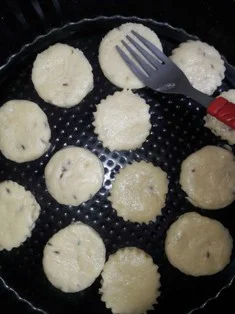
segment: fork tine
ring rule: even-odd
[[[147,80],[148,78],[145,73],[141,70],[139,68],[127,55],[117,44],[116,47],[116,48],[118,52],[124,61],[131,70],[143,83],[147,84]]]
[[[161,61],[152,55],[145,49],[138,44],[135,40],[128,35],[126,37],[141,54],[150,62],[152,66],[157,69],[159,65],[160,62],[161,64]]]
[[[158,48],[145,38],[136,32],[134,31],[131,32],[141,41],[139,42],[141,42],[154,54],[161,60],[164,62],[170,61],[169,60],[169,58]]]
[[[139,64],[148,75],[150,75],[152,73],[154,69],[135,51],[124,41],[123,40],[121,41],[122,43],[129,52]]]

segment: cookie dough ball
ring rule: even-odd
[[[95,120],[93,124],[95,127],[95,133],[98,134],[98,138],[103,142],[103,146],[107,147],[111,150],[124,150],[135,149],[141,146],[149,134],[151,127],[149,109],[149,105],[147,105],[144,99],[130,91],[125,90],[120,92],[118,91],[104,99],[97,106],[97,110],[94,114]]]
[[[235,144],[235,130],[231,128],[211,115],[207,114],[205,118],[204,117],[205,123],[205,127],[209,128],[214,134],[220,137],[224,140],[227,140],[230,145],[231,145]],[[220,96],[235,104],[235,89],[231,89],[231,90],[221,93]]]
[[[102,40],[99,49],[99,62],[102,70],[107,79],[117,86],[123,88],[134,89],[138,89],[144,87],[144,84],[138,79],[124,62],[116,49],[116,45],[118,45],[128,54],[131,59],[134,59],[128,52],[121,42],[122,40],[126,40],[126,36],[128,35],[132,37],[138,41],[134,35],[130,32],[135,31],[147,39],[155,45],[162,51],[162,46],[160,41],[158,37],[152,30],[145,26],[141,24],[135,23],[125,23],[107,33],[105,37]]]
[[[26,191],[24,187],[12,181],[5,181],[0,183],[0,246],[0,250],[5,249],[9,251],[13,248],[19,247],[27,238],[31,236],[31,232],[33,229],[40,212],[40,207],[31,192]]]
[[[224,62],[221,57],[218,51],[214,47],[209,45],[206,43],[196,40],[197,41],[190,40],[180,44],[177,48],[173,50],[171,58],[174,63],[182,70],[189,80],[193,87],[206,94],[211,95],[221,84],[224,77],[225,69]]]
[[[232,238],[228,230],[218,221],[200,215],[194,212],[190,212],[179,217],[177,221],[172,224],[167,233],[165,244],[165,250],[168,258],[171,264],[185,274],[193,276],[199,276],[212,275],[222,270],[230,261],[233,244]]]
[[[102,186],[103,182],[104,172],[103,166],[99,159],[92,153],[86,149],[78,147],[70,146],[59,151],[51,158],[45,169],[45,175],[46,185],[49,192],[56,201],[61,204],[77,206],[91,198],[95,195]]]
[[[18,163],[34,160],[41,156],[49,149],[50,145],[51,131],[49,126],[47,117],[37,104],[33,102],[25,100],[12,100],[5,103],[0,109],[0,149],[3,155],[7,158]]]
[[[206,146],[192,154],[185,159],[181,165],[180,184],[188,196],[188,200],[194,205],[201,208],[213,210],[214,209],[219,209],[227,206],[235,200],[235,162],[233,154],[228,150],[215,146]]]
[[[105,261],[106,250],[103,241],[97,232],[91,227],[80,222],[78,223],[74,223],[56,233],[52,237],[47,243],[44,249],[43,264],[44,271],[48,279],[51,283],[53,285],[64,292],[77,292],[85,289],[91,285],[100,274],[103,268]]]
[[[156,167],[151,163],[147,163],[144,161],[136,162],[123,168],[116,176],[111,190],[109,200],[111,201],[113,208],[117,211],[117,215],[122,217],[126,221],[142,223],[148,223],[156,220],[156,216],[161,215],[161,209],[165,206],[166,196],[168,189],[168,182],[167,175],[160,167]]]
[[[89,62],[81,50],[77,49],[66,44],[57,43],[44,51],[37,55],[36,59],[33,65],[32,74],[32,80],[35,88],[40,97],[45,101],[59,107],[66,107],[68,108],[79,104],[83,99],[93,88],[93,79],[92,68]]]
[[[146,311],[153,309],[153,304],[158,303],[156,301],[160,294],[160,275],[158,272],[158,266],[154,264],[152,258],[143,251],[135,247],[129,247],[127,248],[119,249],[116,253],[111,255],[105,265],[102,274],[102,286],[100,290],[102,302],[105,302],[107,308],[111,310],[114,314],[139,314],[146,313]]]

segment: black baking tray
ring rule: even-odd
[[[1,1],[1,22],[0,33],[2,45],[0,55],[2,65],[9,59],[9,64],[1,69],[1,78],[0,95],[1,103],[13,97],[31,99],[37,102],[47,113],[52,130],[52,147],[45,156],[34,162],[29,163],[30,167],[15,164],[0,157],[0,180],[10,178],[24,185],[34,193],[42,208],[42,213],[31,238],[20,248],[8,253],[4,252],[0,254],[1,275],[9,286],[1,285],[1,291],[9,307],[12,300],[19,302],[18,313],[25,313],[20,306],[37,313],[36,309],[20,300],[19,296],[23,297],[39,308],[44,308],[50,313],[108,313],[98,294],[99,280],[90,288],[79,294],[65,295],[49,285],[43,273],[41,266],[42,249],[47,240],[53,233],[69,223],[73,217],[90,224],[101,234],[107,247],[108,254],[125,245],[137,245],[151,254],[160,267],[162,274],[162,292],[156,312],[161,313],[184,313],[204,305],[208,300],[220,294],[221,288],[229,285],[234,273],[233,262],[224,272],[212,277],[196,279],[188,278],[170,266],[165,256],[163,247],[166,228],[181,212],[196,209],[186,201],[178,183],[179,167],[181,161],[191,152],[207,144],[225,144],[204,128],[202,119],[205,112],[199,105],[183,97],[156,94],[146,89],[138,91],[151,105],[153,130],[142,150],[123,152],[108,152],[97,139],[91,126],[92,112],[99,100],[117,89],[103,77],[97,62],[97,50],[100,39],[110,29],[128,20],[139,21],[156,30],[163,41],[165,50],[169,54],[172,48],[180,42],[190,38],[188,34],[177,28],[182,28],[215,46],[232,64],[235,53],[235,47],[231,44],[235,38],[235,33],[231,27],[232,16],[235,12],[233,1],[225,1],[220,5],[207,1],[198,1],[189,5],[179,1],[159,1],[155,7],[152,0],[138,3],[131,1],[54,1]],[[81,106],[70,109],[58,109],[43,102],[36,94],[32,86],[30,75],[33,60],[38,52],[59,40],[81,48],[91,62],[95,73],[95,89],[85,100]],[[106,198],[115,173],[123,166],[131,161],[141,159],[151,161],[168,172],[170,179],[170,190],[167,201],[167,205],[157,223],[143,226],[129,223],[125,224],[117,217]],[[104,163],[106,170],[105,186],[95,198],[78,208],[67,208],[59,205],[46,193],[43,175],[44,166],[53,153],[66,144],[74,144],[74,137],[78,146],[84,146],[92,150]],[[227,210],[210,213],[202,213],[221,220],[234,237],[235,216],[232,214],[233,204]],[[234,87],[234,75],[233,68],[227,65],[227,78],[219,91]],[[155,20],[140,20],[128,17],[132,15],[148,18]],[[25,45],[39,36],[48,33],[29,46]],[[116,14],[122,14],[129,18],[117,16],[109,18]],[[76,23],[85,18],[95,19]],[[62,27],[61,31],[51,30],[56,27]],[[163,23],[169,22],[175,29]],[[19,294],[17,298],[11,287]],[[14,55],[22,47],[20,54]],[[226,313],[227,304],[223,309]],[[11,313],[11,307],[6,311]],[[71,22],[75,23],[64,26]]]

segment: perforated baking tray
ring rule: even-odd
[[[155,31],[161,39],[166,55],[181,42],[194,37],[181,30],[152,20],[117,16],[115,17],[101,17],[68,24],[34,40],[9,59],[7,64],[0,71],[0,104],[11,99],[27,99],[38,103],[47,115],[52,131],[51,147],[47,153],[38,160],[21,164],[14,163],[0,155],[0,181],[11,179],[24,186],[34,194],[42,209],[41,213],[31,237],[20,247],[9,252],[5,251],[0,252],[0,275],[6,287],[14,290],[17,297],[26,300],[33,310],[37,309],[49,313],[110,313],[101,301],[99,296],[100,278],[89,288],[80,293],[66,294],[56,289],[47,281],[42,269],[42,256],[44,245],[53,234],[73,221],[81,221],[90,225],[96,229],[103,239],[107,249],[107,256],[124,246],[137,246],[148,252],[159,266],[161,275],[161,295],[158,300],[159,304],[155,308],[156,313],[170,313],[174,303],[174,313],[185,313],[204,305],[208,300],[219,294],[220,290],[229,285],[235,274],[235,262],[233,254],[231,264],[221,272],[213,276],[195,278],[184,275],[169,264],[164,251],[164,242],[166,231],[172,222],[183,212],[195,210],[220,221],[228,228],[232,236],[235,237],[235,217],[234,204],[224,209],[212,212],[200,210],[189,203],[179,185],[179,175],[181,162],[190,154],[208,144],[224,146],[226,143],[220,140],[207,129],[203,127],[204,108],[190,99],[176,95],[167,95],[156,93],[146,88],[136,91],[150,106],[152,128],[149,136],[141,148],[131,151],[111,152],[97,139],[92,124],[95,107],[101,99],[119,90],[104,77],[98,63],[98,49],[101,39],[110,29],[128,21],[143,23]],[[37,54],[56,42],[63,42],[82,50],[93,67],[95,85],[93,91],[76,107],[69,109],[56,108],[40,99],[33,87],[31,79],[32,64]],[[148,160],[166,171],[170,182],[166,205],[157,221],[148,225],[126,222],[116,215],[107,197],[116,173],[123,167],[133,161]],[[77,207],[59,205],[47,192],[44,177],[44,167],[54,153],[66,145],[74,145],[87,148],[99,157],[105,168],[105,178],[103,187],[91,200]],[[228,74],[215,94],[234,87],[235,83],[231,75],[233,68],[225,60]]]

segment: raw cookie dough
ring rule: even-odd
[[[214,146],[206,146],[189,156],[184,160],[181,166],[180,183],[183,189],[188,196],[188,200],[195,206],[206,209],[218,209],[226,207],[235,200],[235,162],[233,154],[229,151],[220,147]]]
[[[51,239],[47,243],[44,249],[43,264],[44,271],[49,281],[57,288],[65,292],[77,292],[85,289],[91,285],[100,274],[103,268],[105,261],[106,250],[103,241],[97,232],[91,227],[85,224],[78,222],[70,225],[53,235]]]
[[[93,79],[92,68],[89,62],[81,50],[77,49],[66,44],[57,43],[39,54],[38,55],[33,65],[32,74],[32,80],[35,88],[40,97],[45,101],[59,107],[66,107],[68,108],[79,104],[83,99],[93,88]]]
[[[12,100],[5,103],[0,109],[0,150],[5,157],[13,161],[20,163],[33,160],[38,158],[46,152],[50,146],[51,131],[48,122],[47,116],[36,103],[25,100]]]
[[[141,146],[149,134],[151,127],[149,109],[149,105],[146,104],[145,100],[136,94],[132,93],[131,91],[123,90],[122,92],[118,91],[104,99],[97,106],[97,110],[94,114],[95,121],[92,123],[95,127],[95,133],[98,134],[98,138],[103,142],[103,146],[107,147],[111,150],[124,150],[135,149]]]
[[[121,41],[124,40],[128,43],[128,41],[125,36],[128,35],[138,41],[138,40],[130,31],[135,31],[150,41],[155,45],[162,51],[162,45],[158,37],[152,30],[145,26],[141,24],[135,23],[125,23],[116,28],[115,28],[108,32],[101,42],[99,49],[99,62],[102,70],[107,79],[117,86],[122,88],[135,89],[144,87],[144,84],[138,79],[124,62],[116,49],[116,45],[118,45],[128,54],[130,58],[134,60],[132,57],[123,45]]]
[[[172,224],[167,233],[165,244],[165,250],[168,258],[171,264],[185,274],[195,276],[199,276],[212,275],[222,270],[229,263],[233,245],[233,240],[228,230],[218,221],[200,215],[195,212],[190,212],[179,217],[177,221]]]
[[[230,145],[231,145],[235,144],[235,130],[231,128],[211,115],[207,114],[205,118],[204,117],[205,123],[205,125],[204,126],[208,128],[216,135],[220,137],[224,140],[227,140]],[[231,90],[221,93],[220,96],[226,99],[231,102],[235,103],[235,89],[231,89]]]
[[[91,198],[95,195],[102,186],[104,174],[103,166],[99,159],[92,153],[88,150],[83,148],[73,146],[69,146],[57,152],[49,161],[45,169],[45,175],[46,185],[49,192],[56,200],[60,204],[77,206]]]
[[[5,181],[0,183],[0,246],[0,250],[5,249],[9,251],[13,248],[19,247],[27,238],[31,236],[31,232],[39,215],[40,211],[40,207],[39,205],[30,191],[26,191],[24,187],[12,181]]]
[[[146,313],[146,311],[153,309],[153,304],[157,304],[157,299],[160,294],[159,287],[160,289],[160,275],[158,271],[158,266],[154,264],[150,255],[135,247],[121,248],[114,254],[111,255],[105,265],[102,274],[102,286],[100,290],[102,302],[105,302],[107,308],[112,310],[113,314],[139,314]]]
[[[165,205],[166,195],[168,191],[168,182],[167,175],[160,167],[156,167],[151,163],[147,163],[144,161],[136,162],[123,168],[116,176],[111,191],[110,190],[111,195],[109,198],[112,204],[113,208],[117,211],[117,215],[122,217],[126,221],[128,220],[132,222],[144,223],[148,223],[151,221],[155,221],[157,215],[161,215],[161,210]]]
[[[218,51],[214,47],[209,45],[206,43],[196,40],[197,41],[190,40],[180,44],[177,48],[173,50],[171,58],[174,63],[183,71],[189,80],[193,87],[206,94],[211,95],[221,84],[224,77],[225,69],[224,62],[221,57]]]

